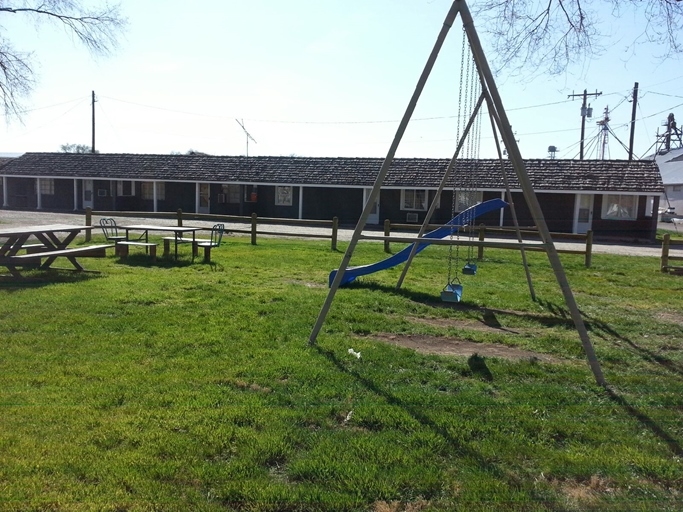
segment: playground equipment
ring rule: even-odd
[[[465,217],[475,218],[489,212],[504,208],[508,203],[499,199],[494,199],[476,205],[456,216],[445,225],[433,231],[428,233],[422,237],[420,241],[408,246],[395,254],[385,259],[375,263],[361,266],[347,268],[338,286],[344,286],[354,281],[357,277],[369,274],[396,266],[407,261],[410,255],[419,253],[429,245],[431,240],[444,238],[458,228]],[[338,273],[338,268],[330,272],[328,282],[331,287]]]
[[[450,29],[459,15],[462,23],[481,88],[481,92],[462,136],[459,141],[454,155],[445,172],[436,194],[439,196],[455,165],[464,140],[485,100],[501,161],[502,154],[498,145],[498,129],[533,220],[537,228],[549,261],[579,336],[591,370],[597,383],[602,386],[607,385],[596,356],[580,311],[574,297],[529,177],[508,118],[478,37],[466,0],[454,0],[450,8],[434,46],[399,125],[396,134],[378,174],[342,260],[309,338],[309,343],[314,344],[325,320],[337,291],[349,266],[350,261],[369,216],[379,197],[380,191],[418,101]],[[401,284],[419,245],[423,240],[422,236],[436,208],[436,199],[431,204],[424,222],[413,245],[397,287]],[[532,289],[527,267],[527,278]]]

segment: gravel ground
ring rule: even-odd
[[[65,223],[72,224],[84,224],[85,218],[83,213],[58,213],[30,211],[0,210],[0,227],[18,227],[26,225]],[[646,244],[594,243],[592,251],[596,254],[614,254],[640,256],[661,256],[661,246],[657,244]],[[298,232],[305,233],[329,233],[329,229],[323,228],[299,227],[272,225],[268,227],[268,231],[280,232],[291,234]],[[163,225],[175,225],[175,221],[170,219],[150,219],[125,217],[115,218],[118,224],[129,224],[152,223]],[[585,244],[579,243],[556,242],[556,248],[561,249],[568,249],[581,250],[585,249]],[[339,229],[339,240],[344,241],[351,240],[353,229]],[[658,227],[672,231],[679,230],[683,231],[683,226],[667,223],[660,223]],[[226,230],[237,229],[248,229],[247,225],[226,223]],[[210,227],[213,222],[192,221],[187,225]],[[93,216],[92,223],[98,225],[100,217]],[[400,232],[394,235],[401,236]]]

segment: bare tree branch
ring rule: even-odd
[[[0,2],[0,14],[11,14],[26,15],[38,23],[42,21],[51,21],[64,28],[68,34],[72,35],[94,55],[108,55],[116,49],[120,33],[125,29],[126,20],[121,14],[119,5],[104,4],[99,10],[90,10],[83,7],[75,0],[17,0],[14,5],[6,1]],[[0,95],[6,119],[21,118],[22,110],[21,101],[30,95],[34,84],[33,72],[30,62],[31,53],[15,51],[7,38],[1,38],[0,43]]]
[[[514,74],[545,73],[558,74],[566,71],[569,66],[588,60],[601,54],[608,35],[601,30],[602,24],[598,10],[602,5],[611,5],[613,18],[619,19],[627,12],[643,19],[643,32],[639,35],[634,33],[632,45],[642,40],[656,44],[661,50],[659,59],[683,54],[681,35],[683,27],[683,0],[511,0],[504,2],[497,0],[473,1],[473,13],[477,24],[493,46],[493,64],[497,71],[505,67],[508,73]]]

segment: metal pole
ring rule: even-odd
[[[391,146],[375,181],[374,185],[354,232],[329,291],[328,295],[322,307],[309,338],[309,344],[314,344],[330,308],[361,234],[365,226],[370,213],[378,199],[380,190],[411,117],[445,39],[459,11],[458,2],[454,2],[449,10],[435,44],[419,79],[413,94],[398,128]]]

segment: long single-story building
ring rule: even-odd
[[[6,209],[39,209],[58,211],[79,211],[89,207],[96,211],[184,211],[200,213],[307,219],[330,219],[337,216],[341,224],[352,225],[356,223],[383,162],[382,158],[341,158],[212,156],[202,155],[27,153],[0,166],[2,207]],[[653,161],[532,159],[526,161],[526,168],[550,230],[555,232],[580,233],[592,230],[595,237],[653,241],[655,237],[659,202],[664,187],[657,166]],[[396,223],[422,223],[448,166],[449,159],[397,158],[393,162],[381,190],[379,202],[367,223],[380,225],[386,218]],[[503,166],[507,175],[520,225],[531,226],[533,221],[510,161],[489,160],[460,160],[440,196],[432,223],[446,223],[457,212],[479,201],[506,197]],[[476,219],[489,225],[511,226],[514,222],[508,208]]]

